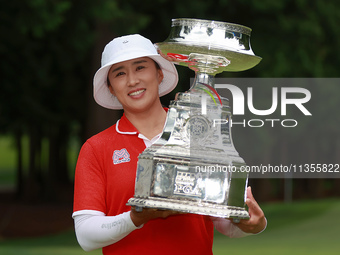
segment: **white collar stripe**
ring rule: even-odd
[[[116,131],[121,134],[128,134],[133,135],[138,133],[136,132],[126,132],[120,131],[118,127],[119,123],[120,120],[118,120],[116,124]]]

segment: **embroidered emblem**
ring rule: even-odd
[[[126,162],[129,162],[130,160],[130,156],[126,149],[124,148],[120,150],[115,150],[113,154],[113,162],[114,164],[118,164]]]

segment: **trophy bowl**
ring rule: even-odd
[[[194,19],[173,19],[169,37],[163,42],[156,44],[159,52],[163,57],[177,64],[185,66],[195,71],[195,79],[189,91],[177,93],[175,100],[171,101],[164,130],[160,139],[141,153],[138,158],[135,187],[135,196],[128,201],[127,205],[133,206],[138,210],[145,208],[154,208],[227,218],[232,218],[236,221],[250,217],[245,207],[246,191],[248,179],[248,173],[243,171],[245,163],[236,150],[232,141],[230,121],[232,117],[228,99],[220,97],[215,89],[214,76],[224,71],[241,71],[251,68],[260,62],[261,58],[254,55],[250,45],[250,35],[251,29],[240,25],[222,22]]]
[[[211,56],[220,56],[221,62],[213,67],[216,71],[212,72],[205,70],[200,71],[214,74],[226,71],[241,71],[249,69],[257,65],[262,59],[255,55],[251,48],[250,39],[251,29],[241,25],[216,21],[193,19],[172,19],[172,27],[169,37],[163,42],[156,44],[163,56],[180,65],[186,66],[190,68],[195,67],[195,53],[205,54]]]

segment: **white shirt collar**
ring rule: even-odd
[[[135,131],[129,132],[125,132],[120,130],[119,127],[119,121],[121,120],[118,120],[116,124],[116,129],[117,133],[124,134],[133,135],[138,134],[138,138],[143,139],[144,142],[146,147],[150,147],[153,144],[161,137],[162,133],[162,132],[157,135],[150,140],[147,137],[140,133]],[[166,123],[166,121],[164,124],[165,127]]]
[[[150,140],[142,134],[139,133],[138,136],[141,140],[142,138],[144,142],[146,147],[150,147],[153,144],[161,137],[162,133],[163,132],[161,132]]]

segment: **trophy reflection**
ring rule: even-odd
[[[195,72],[195,79],[189,91],[177,94],[175,100],[171,101],[167,115],[167,120],[161,138],[154,144],[141,153],[138,160],[134,197],[128,200],[128,205],[135,206],[137,210],[141,210],[145,207],[150,208],[166,209],[183,212],[229,218],[236,220],[250,218],[245,206],[246,190],[249,175],[241,169],[246,165],[235,149],[232,140],[230,123],[231,115],[228,99],[221,97],[215,89],[214,76],[224,71],[240,71],[249,69],[258,64],[262,58],[254,55],[250,45],[250,28],[235,24],[205,20],[191,19],[173,19],[169,37],[164,42],[156,44],[161,55],[174,63],[188,67]]]

